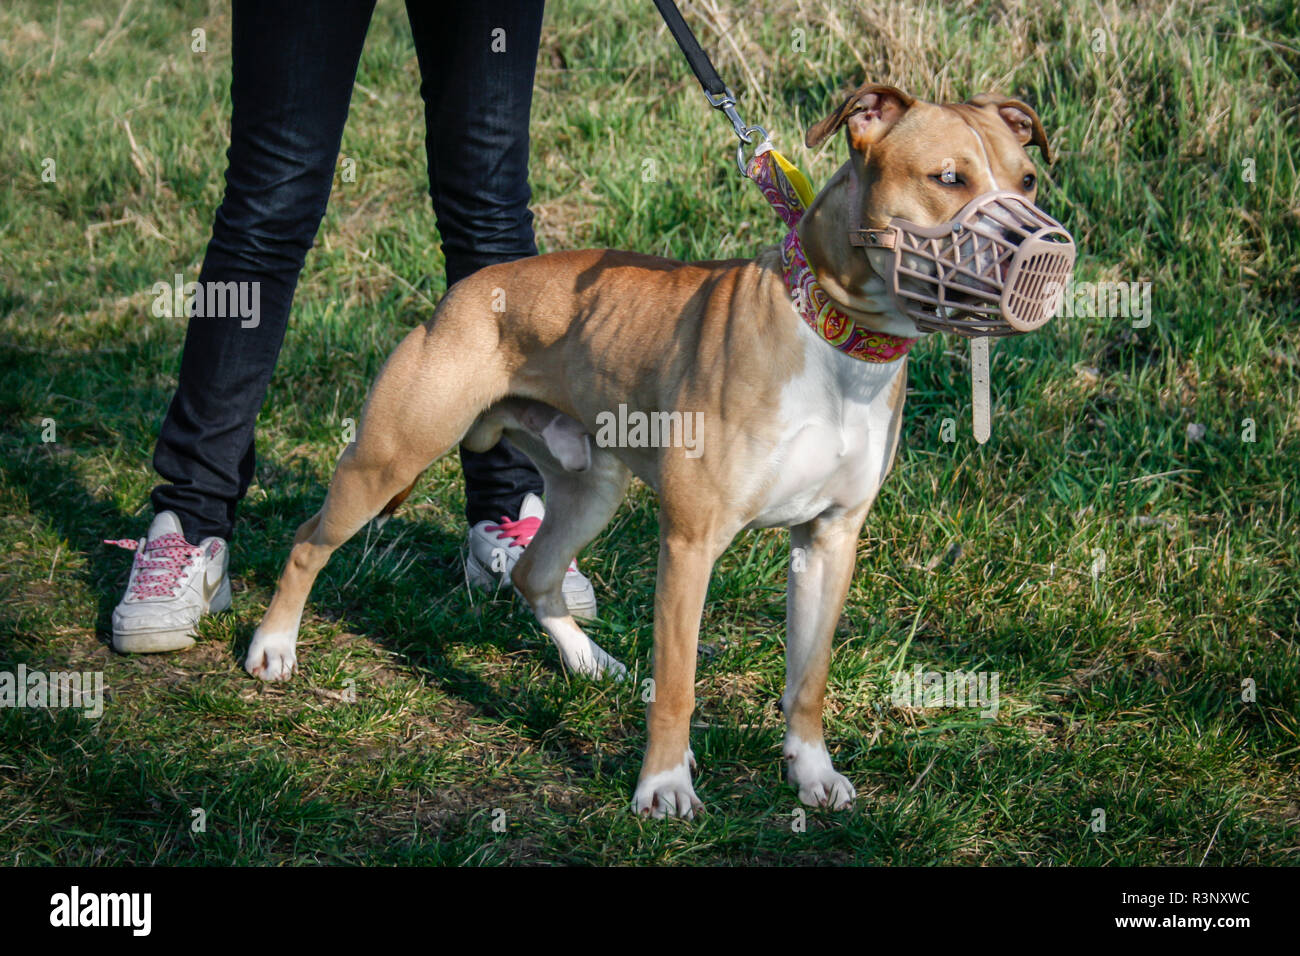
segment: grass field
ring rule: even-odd
[[[371,27],[342,153],[356,160],[356,182],[337,181],[259,428],[260,467],[233,544],[235,610],[205,621],[199,646],[180,655],[122,658],[109,649],[109,621],[131,561],[100,539],[138,536],[146,526],[152,444],[175,379],[183,323],[151,315],[153,283],[196,275],[221,187],[228,111],[229,20],[224,3],[8,2],[0,16],[0,668],[103,671],[108,694],[103,718],[32,708],[0,710],[0,860],[23,864],[415,863],[1293,864],[1300,846],[1300,487],[1300,177],[1297,173],[1300,20],[1294,2],[944,3],[697,0],[683,7],[743,105],[819,183],[843,160],[842,139],[810,155],[801,132],[863,78],[894,82],[926,99],[955,99],[993,88],[1036,104],[1059,152],[1041,199],[1082,244],[1078,280],[1150,281],[1154,321],[1136,330],[1127,319],[1073,318],[993,348],[994,438],[982,448],[970,438],[966,346],[936,335],[914,349],[900,460],[867,524],[832,666],[826,728],[830,749],[861,795],[851,813],[811,812],[799,831],[780,759],[785,534],[744,534],[716,568],[704,621],[694,744],[706,813],[694,823],[641,821],[627,811],[645,733],[640,687],[567,679],[547,638],[518,604],[469,594],[461,573],[463,491],[454,458],[442,460],[384,532],[348,544],[321,576],[303,628],[300,673],[289,685],[261,686],[237,666],[298,524],[319,505],[349,418],[386,354],[443,293],[441,249],[426,192],[417,69],[401,3],[383,0]],[[649,1],[554,0],[548,12],[534,109],[533,188],[542,251],[606,245],[691,259],[749,255],[780,238],[779,224],[733,167],[731,131],[707,107]],[[596,638],[641,677],[649,671],[657,528],[653,496],[641,486],[582,560],[603,605]],[[915,667],[999,673],[1000,714],[894,706],[890,675]],[[193,28],[206,29],[207,53],[190,52]],[[942,419],[958,421],[957,441],[942,441]]]

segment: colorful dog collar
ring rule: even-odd
[[[853,319],[836,306],[819,283],[805,255],[796,226],[813,197],[811,186],[800,171],[765,142],[755,153],[746,170],[747,176],[758,186],[773,209],[790,228],[782,244],[783,277],[796,309],[817,335],[838,350],[858,360],[875,363],[891,362],[905,356],[918,339],[900,337],[863,328],[855,324]]]
[[[874,363],[892,362],[907,354],[918,339],[899,337],[866,329],[858,325],[833,303],[818,281],[807,260],[796,228],[792,226],[782,244],[782,263],[786,286],[805,322],[826,342],[853,358]]]

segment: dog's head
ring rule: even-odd
[[[1016,190],[1032,203],[1037,196],[1037,171],[1025,147],[1038,146],[1046,162],[1051,161],[1047,136],[1036,112],[1024,102],[985,92],[962,104],[934,104],[923,102],[894,87],[867,82],[852,94],[831,114],[808,129],[805,144],[815,148],[843,126],[849,146],[860,156],[865,185],[864,222],[882,227],[893,216],[930,226],[949,220],[967,203],[982,193],[997,190]]]
[[[940,227],[952,223],[974,200],[995,192],[1006,195],[1002,205],[969,209],[963,234],[959,225],[949,241],[969,246],[952,250],[951,260],[974,264],[985,280],[951,271],[938,316],[955,315],[962,306],[996,301],[1015,246],[1030,233],[1014,220],[1019,199],[1035,211],[1039,175],[1026,147],[1036,146],[1050,163],[1049,139],[1035,110],[1026,103],[987,92],[964,103],[931,104],[919,100],[893,86],[869,83],[862,85],[832,113],[808,129],[805,143],[813,148],[844,127],[857,190],[852,197],[856,241],[879,239],[862,231],[887,230],[891,221],[902,220],[920,227]],[[934,260],[900,251],[907,272],[934,277],[939,270]],[[886,248],[867,248],[868,258],[878,275],[886,275],[892,255]],[[902,277],[899,287],[929,296],[936,283]],[[993,244],[978,236],[981,231],[999,238]],[[1012,331],[999,319],[995,324]]]

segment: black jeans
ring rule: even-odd
[[[191,544],[211,535],[230,538],[236,509],[255,473],[254,428],[283,341],[295,285],[326,208],[360,55],[375,0],[234,0],[233,11],[232,124],[224,198],[218,210],[199,279],[200,290],[214,283],[258,283],[259,314],[253,319],[236,314],[226,318],[192,316],[189,320],[177,388],[160,431],[153,466],[165,481],[151,493],[154,511],[174,510]],[[445,255],[448,286],[483,266],[536,254],[527,180],[529,119],[544,0],[476,0],[472,3],[406,1],[421,74],[430,190]],[[522,453],[504,441],[482,455],[461,449],[469,522],[515,515],[525,493],[542,491],[542,478]]]

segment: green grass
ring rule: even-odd
[[[339,182],[298,292],[292,326],[259,428],[260,467],[233,544],[235,611],[204,622],[200,645],[181,655],[123,658],[108,649],[108,627],[130,560],[99,539],[138,535],[145,526],[152,444],[174,380],[183,325],[150,315],[153,283],[196,273],[220,191],[228,110],[229,22],[224,3],[133,4],[112,36],[119,4],[15,0],[0,16],[0,668],[103,670],[109,699],[99,721],[66,712],[0,709],[0,859],[21,863],[443,863],[1290,864],[1300,843],[1300,520],[1297,516],[1300,181],[1296,168],[1300,21],[1291,0],[1106,4],[815,2],[693,3],[686,10],[755,121],[820,183],[842,159],[841,141],[808,155],[801,132],[862,78],[892,81],[929,100],[999,89],[1037,105],[1060,156],[1044,177],[1043,202],[1081,241],[1080,278],[1153,282],[1155,321],[1144,330],[1120,320],[1066,320],[994,348],[995,435],[983,448],[970,439],[965,347],[935,336],[914,350],[901,457],[866,527],[832,666],[826,723],[831,750],[862,796],[852,813],[813,812],[797,833],[779,759],[785,535],[745,534],[718,564],[704,620],[694,743],[707,813],[695,823],[639,821],[626,810],[645,734],[639,688],[566,679],[550,643],[518,605],[470,595],[460,569],[462,488],[454,459],[441,461],[383,534],[348,544],[320,578],[303,627],[300,674],[288,686],[260,686],[237,663],[268,599],[294,527],[319,505],[348,418],[389,350],[443,292],[441,249],[425,189],[418,74],[400,3],[383,2],[370,31],[342,153],[357,160],[357,182]],[[555,0],[548,11],[535,104],[533,182],[542,249],[610,246],[696,259],[750,254],[779,237],[778,223],[733,169],[731,132],[707,108],[650,3]],[[642,677],[649,669],[656,526],[653,496],[640,486],[583,560],[603,604],[597,638]],[[888,695],[891,667],[998,671],[1003,705],[992,723],[966,711],[895,708]],[[190,30],[207,29],[208,53],[190,53]],[[939,439],[944,417],[960,422],[957,443]],[[57,183],[41,182],[42,158],[56,159]],[[191,809],[206,810],[207,832],[191,833]],[[711,25],[711,10],[730,27],[734,47]],[[1258,685],[1257,702],[1240,700],[1244,678]],[[54,419],[58,442],[41,442],[44,419]],[[1105,833],[1088,828],[1095,808],[1106,811]]]

